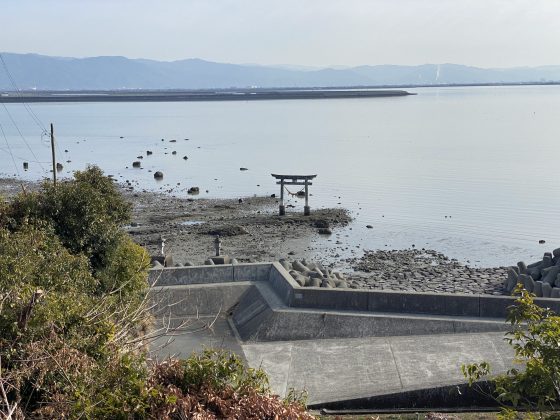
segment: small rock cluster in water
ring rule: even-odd
[[[282,258],[279,262],[289,273],[296,282],[302,287],[344,288],[347,288],[347,283],[343,274],[330,270],[332,269],[324,268],[320,263],[312,262],[308,262],[305,260],[290,262]]]
[[[552,253],[546,252],[541,260],[528,265],[523,262],[518,262],[516,266],[509,267],[504,285],[505,289],[510,293],[514,290],[516,285],[520,282],[527,291],[534,293],[537,297],[560,298],[560,248],[556,248]]]
[[[485,268],[472,268],[433,250],[406,249],[408,250],[372,251],[366,251],[363,257],[353,261],[353,269],[357,272],[349,276],[348,284],[349,288],[364,289],[391,290],[413,292],[483,294],[504,295],[503,279],[506,277],[507,267]]]

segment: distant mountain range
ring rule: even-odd
[[[454,64],[429,64],[414,66],[386,65],[324,68],[320,69],[281,65],[277,66],[242,65],[212,62],[199,59],[189,59],[170,62],[119,57],[67,58],[28,54],[1,53],[17,86],[23,90],[108,90],[131,89],[213,89],[258,87],[269,88],[304,87],[363,86],[407,86],[414,85],[560,82],[560,66],[523,67],[499,69],[487,69]],[[0,66],[0,90],[14,90],[3,66]]]

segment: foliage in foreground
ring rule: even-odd
[[[270,395],[265,374],[260,370],[247,369],[236,356],[210,350],[182,361],[170,360],[160,363],[151,363],[146,349],[150,316],[147,303],[147,273],[149,258],[145,250],[134,243],[122,230],[122,224],[128,220],[130,209],[111,182],[95,167],[75,175],[77,180],[59,183],[56,188],[47,184],[37,193],[22,193],[8,204],[0,202],[0,356],[0,418],[93,418],[98,419],[161,418],[165,419],[186,418],[210,419],[217,418],[310,418],[300,400],[285,400]]]
[[[168,360],[153,367],[149,382],[151,407],[149,415],[159,419],[191,418],[196,419],[271,419],[315,419],[305,412],[304,399],[299,397],[283,400],[277,396],[270,394],[267,377],[261,369],[246,368],[238,357],[230,353],[212,350],[207,350],[200,354],[194,354],[187,360]]]
[[[109,179],[96,167],[76,174],[76,180],[59,183],[56,188],[46,183],[38,193],[22,192],[10,202],[0,207],[0,345],[0,396],[5,413],[13,408],[15,418],[27,415],[54,417],[87,415],[90,407],[94,406],[101,410],[111,401],[105,395],[119,395],[119,409],[134,410],[141,395],[147,369],[138,348],[138,339],[149,320],[149,315],[143,310],[149,260],[147,253],[123,233],[121,226],[127,216],[128,206]]]
[[[539,413],[540,417],[560,418],[551,412],[558,409],[560,405],[560,317],[548,308],[542,308],[534,303],[534,296],[518,285],[516,292],[519,296],[514,305],[509,310],[507,320],[513,326],[512,331],[506,333],[506,341],[512,346],[515,356],[514,362],[520,365],[520,369],[514,368],[508,370],[506,374],[497,377],[493,380],[495,387],[495,399],[500,403],[518,409],[522,409]],[[462,366],[462,370],[470,385],[482,378],[491,374],[490,365],[486,362]],[[510,409],[504,409],[503,417],[515,417],[516,413]]]
[[[125,235],[120,227],[129,221],[131,216],[131,206],[121,195],[110,178],[106,177],[99,168],[92,166],[86,170],[75,172],[74,180],[60,182],[55,186],[49,182],[44,182],[39,191],[18,194],[4,213],[11,229],[17,229],[29,221],[41,220],[50,225],[64,246],[73,254],[84,254],[90,261],[92,268],[96,270],[106,265],[110,258],[108,254]]]

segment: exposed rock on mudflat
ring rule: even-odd
[[[366,251],[363,257],[353,260],[352,266],[356,273],[349,274],[349,287],[356,288],[421,292],[431,292],[504,295],[503,279],[506,275],[507,267],[487,268],[472,268],[433,250],[406,249],[408,250],[374,251]]]
[[[246,229],[241,226],[237,225],[226,225],[228,226],[223,226],[211,229],[206,232],[209,235],[214,235],[223,236],[227,237],[232,236],[244,235],[250,233]]]

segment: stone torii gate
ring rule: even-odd
[[[275,178],[280,181],[276,183],[281,186],[280,196],[279,215],[285,215],[284,195],[284,191],[285,185],[299,185],[304,186],[305,198],[304,215],[310,215],[310,207],[308,201],[308,195],[309,197],[308,189],[309,185],[313,185],[310,181],[318,175],[287,175],[271,174]]]

